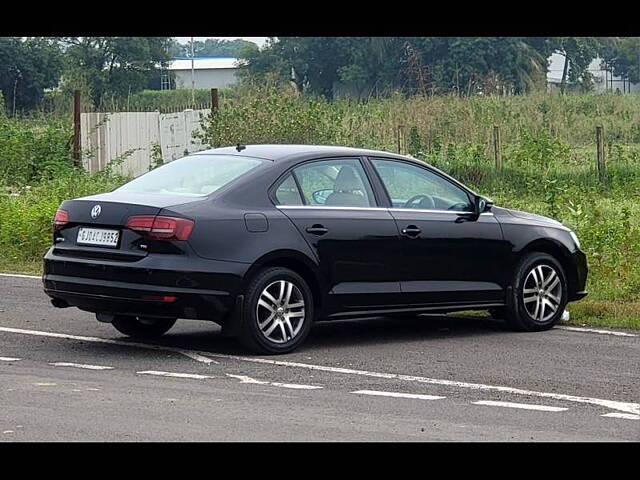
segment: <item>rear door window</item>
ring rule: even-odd
[[[305,202],[309,206],[361,207],[375,207],[376,205],[372,189],[359,159],[355,158],[341,158],[316,161],[302,165],[294,169],[294,173],[300,185]]]

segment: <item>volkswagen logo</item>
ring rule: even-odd
[[[101,213],[101,206],[98,204],[93,207],[91,211],[91,217],[94,219],[98,217]]]

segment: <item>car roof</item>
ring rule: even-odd
[[[258,144],[254,145],[241,145],[242,150],[238,151],[238,146],[223,147],[196,152],[199,154],[217,154],[234,155],[254,157],[276,161],[290,159],[293,157],[306,157],[315,155],[338,156],[346,155],[349,156],[381,156],[414,160],[410,157],[383,151],[365,149],[339,146],[320,145],[266,144]]]

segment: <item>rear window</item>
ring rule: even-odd
[[[237,178],[245,174],[262,163],[261,159],[231,155],[199,155],[195,154],[174,161],[149,172],[120,187],[115,191],[138,193],[162,193],[192,196],[201,196],[210,194],[221,188]]]

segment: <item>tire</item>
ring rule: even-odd
[[[510,328],[517,331],[541,331],[550,329],[559,321],[566,307],[568,295],[566,275],[560,263],[553,256],[539,252],[532,252],[523,257],[516,268],[505,312],[505,321]]]
[[[112,321],[112,325],[120,332],[133,338],[145,339],[158,338],[170,330],[175,323],[177,319],[138,317],[123,315],[116,315]]]
[[[242,311],[241,328],[238,338],[242,345],[253,352],[264,354],[279,354],[291,352],[304,341],[310,330],[314,317],[313,297],[310,289],[302,277],[293,271],[283,267],[272,267],[259,272],[251,281],[245,293]]]

